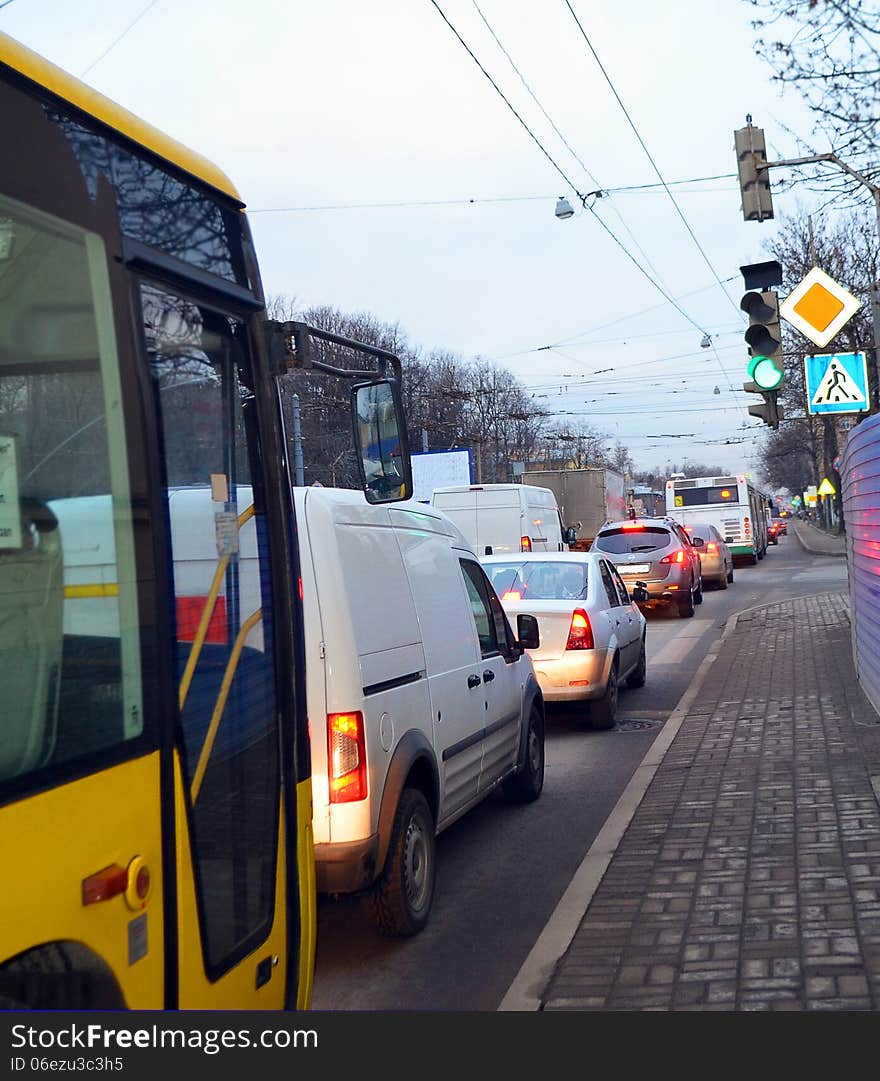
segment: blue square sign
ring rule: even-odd
[[[869,409],[868,375],[866,353],[861,352],[805,356],[805,381],[807,408],[809,414],[839,414],[865,412]]]

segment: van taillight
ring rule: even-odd
[[[572,616],[566,649],[567,650],[594,649],[594,642],[590,620],[585,610],[579,608],[575,610]]]
[[[530,536],[521,536],[521,551],[526,552],[532,552],[532,544]]]
[[[329,780],[329,796],[331,804],[357,801],[367,797],[366,761],[364,727],[362,712],[328,714]]]

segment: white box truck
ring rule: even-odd
[[[615,471],[602,467],[590,467],[578,469],[525,471],[523,475],[523,484],[549,489],[553,492],[565,527],[575,527],[578,537],[571,547],[585,550],[589,548],[598,530],[605,521],[621,520],[627,517],[627,504],[624,477]]]

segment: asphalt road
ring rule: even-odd
[[[316,1010],[496,1010],[583,858],[629,780],[732,613],[787,598],[846,588],[846,560],[807,554],[790,533],[756,566],[736,567],[734,584],[725,591],[705,591],[704,601],[690,620],[655,612],[648,615],[648,678],[644,689],[621,691],[618,726],[610,732],[594,732],[580,727],[576,710],[559,708],[548,711],[545,788],[539,801],[526,807],[512,807],[496,792],[438,838],[438,881],[431,921],[420,935],[408,940],[386,940],[376,932],[358,898],[322,898],[319,905],[317,962],[312,1008]]]

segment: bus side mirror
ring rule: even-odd
[[[393,379],[379,379],[369,382],[356,384],[351,389],[352,418],[359,476],[367,501],[371,503],[386,503],[411,498],[413,491],[411,464],[399,384]]]

